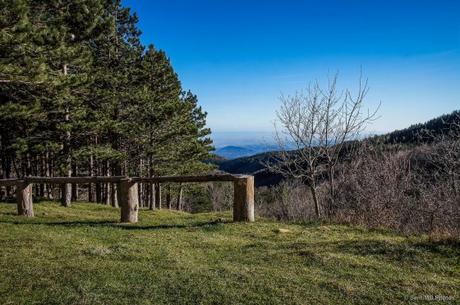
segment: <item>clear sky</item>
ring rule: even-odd
[[[271,130],[275,112],[278,108],[280,93],[291,94],[306,87],[308,83],[316,79],[323,81],[336,72],[340,72],[339,86],[354,88],[361,68],[368,78],[370,87],[368,105],[371,109],[381,101],[380,119],[370,127],[369,131],[383,132],[405,127],[460,108],[460,0],[229,0],[123,0],[124,5],[132,8],[139,16],[139,26],[143,33],[142,40],[145,45],[152,43],[158,48],[166,51],[185,88],[198,95],[200,103],[208,113],[208,125],[216,132],[262,132]]]

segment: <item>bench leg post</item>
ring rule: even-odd
[[[234,182],[234,193],[233,216],[233,221],[250,222],[254,222],[254,177],[252,176],[238,177]]]
[[[121,222],[130,223],[138,223],[138,212],[139,208],[138,195],[138,184],[134,183],[127,179],[119,181],[119,195],[118,195],[121,213]]]
[[[32,184],[29,183],[24,181],[19,181],[16,185],[16,196],[18,215],[23,216],[30,217],[34,217],[33,205],[32,192]]]

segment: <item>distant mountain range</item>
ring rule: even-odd
[[[226,159],[234,159],[253,155],[265,152],[274,151],[278,150],[278,147],[276,145],[256,144],[249,145],[237,146],[231,145],[222,147],[216,149],[215,154]]]

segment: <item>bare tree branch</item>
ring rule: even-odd
[[[377,115],[380,105],[373,111],[363,112],[364,102],[369,90],[368,80],[363,78],[361,73],[359,80],[357,92],[354,96],[348,88],[340,93],[337,89],[338,73],[328,80],[328,85],[323,90],[317,80],[313,85],[308,86],[306,92],[299,92],[292,96],[280,96],[281,108],[276,112],[277,120],[275,127],[275,139],[279,147],[279,154],[264,165],[271,171],[282,174],[283,176],[301,180],[310,188],[315,205],[316,216],[321,217],[322,210],[316,192],[318,175],[323,171],[327,170],[330,193],[330,204],[333,203],[335,186],[334,184],[335,168],[344,150],[345,143],[358,140],[368,124],[377,119]]]

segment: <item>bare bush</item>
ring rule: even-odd
[[[286,180],[275,186],[269,187],[261,187],[257,189],[255,199],[256,211],[259,216],[272,218],[276,218],[277,220],[300,221],[311,220],[316,218],[314,209],[313,200],[310,193],[301,182],[294,180]]]
[[[445,172],[451,172],[460,157],[459,150],[454,154],[451,149],[453,144],[450,140],[430,145],[423,145],[408,151],[386,152],[376,152],[371,148],[363,146],[360,156],[353,162],[348,165],[338,180],[337,205],[334,212],[334,219],[372,227],[387,227],[406,233],[438,233],[458,236],[460,232],[460,198],[456,189],[458,182],[458,177],[452,181],[450,176]],[[446,158],[446,154],[440,152],[448,148],[452,158]],[[458,174],[458,166],[454,171]]]
[[[213,182],[206,185],[206,189],[212,203],[212,207],[213,211],[226,211],[232,209],[233,203],[233,187],[231,183],[221,182]]]

